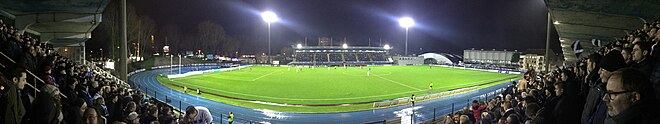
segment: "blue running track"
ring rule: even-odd
[[[411,108],[410,104],[406,105],[370,110],[351,112],[310,114],[308,113],[298,113],[278,112],[266,110],[259,110],[220,103],[196,96],[175,91],[159,83],[155,78],[160,74],[166,74],[170,69],[156,69],[142,72],[135,74],[130,77],[130,81],[149,96],[155,97],[162,101],[166,101],[171,105],[180,109],[185,108],[190,105],[201,106],[207,107],[211,111],[215,124],[226,123],[227,115],[230,111],[234,113],[236,120],[233,122],[238,124],[249,123],[289,123],[298,124],[321,123],[330,123],[334,124],[341,123],[366,123],[381,122],[387,119],[399,118],[403,115],[409,115]],[[432,119],[434,115],[439,116],[450,113],[453,105],[455,110],[465,107],[473,100],[484,100],[487,98],[492,98],[495,94],[499,94],[502,88],[506,88],[509,83],[503,83],[490,87],[458,95],[415,103],[414,112],[414,121],[415,123]],[[194,70],[201,69],[198,67],[183,67],[182,73]],[[219,67],[207,67],[203,69],[207,69],[217,68]]]

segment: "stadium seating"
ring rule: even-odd
[[[513,123],[606,123],[609,114],[607,104],[621,104],[603,101],[603,94],[607,94],[602,90],[599,68],[606,68],[601,70],[614,69],[623,75],[630,76],[627,78],[637,78],[639,82],[635,82],[639,86],[645,86],[649,89],[640,88],[636,90],[646,90],[648,96],[656,97],[646,97],[647,103],[656,103],[652,105],[641,102],[636,104],[638,108],[644,108],[633,111],[645,111],[649,113],[655,113],[660,110],[655,106],[660,96],[660,63],[660,44],[660,18],[653,22],[644,24],[639,28],[601,48],[587,58],[581,58],[575,63],[569,63],[564,67],[560,67],[556,70],[541,72],[530,70],[525,73],[525,78],[518,82],[513,82],[497,97],[484,101],[473,101],[469,107],[444,116],[439,116],[423,123],[449,123],[470,121],[466,123],[496,123],[500,122]],[[644,46],[651,54],[638,62],[623,59],[621,50],[632,53],[634,47]],[[660,123],[654,116],[645,117],[639,113],[622,113],[617,114],[630,114],[625,116],[636,117],[636,119],[616,123]],[[587,70],[587,64],[592,63],[596,67],[591,70]],[[561,88],[562,95],[556,95],[556,88]],[[649,90],[654,90],[655,94],[651,94]],[[480,68],[490,68],[488,67],[476,66]],[[374,104],[375,106],[387,104]],[[601,113],[595,110],[602,110]]]
[[[376,64],[389,64],[386,53],[355,53],[351,52],[347,53],[336,52],[316,53],[299,52],[294,55],[295,61],[291,64],[309,64],[332,65],[339,65],[346,64],[353,65]]]
[[[54,50],[50,46],[28,35],[23,34],[13,27],[8,27],[0,22],[0,55],[0,88],[1,106],[11,103],[21,102],[23,106],[13,106],[17,108],[0,108],[3,123],[82,123],[90,118],[96,118],[99,124],[119,122],[129,122],[131,112],[137,112],[140,118],[140,123],[149,123],[153,122],[166,123],[171,123],[176,121],[173,108],[159,101],[152,99],[147,102],[142,101],[144,95],[138,90],[133,90],[129,85],[113,76],[106,71],[89,62],[87,64],[77,63],[55,52],[48,52]],[[17,87],[8,75],[27,71],[27,85],[18,94],[9,92],[16,92],[7,87]],[[84,113],[97,111],[96,117],[88,117],[80,111],[82,107],[86,107]],[[10,116],[22,117],[22,120],[5,120]],[[63,118],[58,118],[58,113],[62,113]],[[14,115],[5,115],[5,113],[11,113],[14,111]],[[162,113],[153,117],[155,112]],[[14,110],[25,110],[19,113]]]

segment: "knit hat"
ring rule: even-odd
[[[41,90],[46,93],[50,95],[51,96],[55,97],[55,96],[59,95],[59,91],[57,87],[53,85],[47,84],[48,85],[44,85]]]
[[[622,55],[620,51],[616,50],[612,50],[604,56],[601,60],[599,64],[600,67],[608,71],[613,72],[621,68],[623,68],[627,66]]]
[[[139,113],[133,112],[132,112],[128,115],[127,120],[133,120],[137,119],[139,115],[137,114]]]

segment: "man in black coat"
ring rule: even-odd
[[[607,104],[607,117],[605,120],[605,124],[656,124],[660,123],[660,119],[655,115],[659,110],[658,102],[653,93],[653,90],[649,81],[648,77],[645,76],[638,70],[630,68],[624,68],[612,73],[608,80],[606,88],[606,93],[602,100]]]
[[[650,56],[651,50],[651,42],[638,42],[633,45],[632,55],[632,59],[635,63],[632,66],[632,67],[641,71],[642,71],[644,75],[648,76],[650,75],[653,68],[653,63],[654,65],[653,59],[651,59],[651,54]]]
[[[581,123],[586,124],[602,124],[606,116],[605,113],[606,108],[604,103],[602,101],[603,95],[605,92],[605,86],[611,73],[621,68],[623,68],[627,65],[624,60],[622,55],[618,51],[614,50],[607,54],[598,61],[594,61],[599,57],[589,57],[588,65],[592,64],[595,62],[599,63],[596,68],[600,67],[598,72],[599,78],[598,80],[593,80],[590,87],[591,87],[585,103],[584,108],[582,112]],[[595,66],[597,65],[590,65]]]

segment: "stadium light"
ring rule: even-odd
[[[297,44],[297,48],[300,49],[302,48],[302,44]]]
[[[348,46],[345,42],[342,46],[342,48],[347,49],[348,47]]]
[[[408,17],[404,17],[399,19],[399,23],[401,27],[407,28],[411,27],[415,25],[415,23],[413,19]]]
[[[391,49],[390,45],[386,44],[385,46],[384,44],[384,49],[388,50]]]
[[[399,20],[399,25],[405,28],[406,29],[405,40],[405,51],[404,55],[408,56],[407,52],[408,42],[408,33],[409,27],[411,27],[415,25],[415,23],[413,19],[408,17],[404,17],[400,19]]]
[[[261,13],[262,18],[265,22],[270,23],[279,21],[279,19],[275,13],[270,11],[266,11],[266,12]]]
[[[266,23],[267,21],[268,27],[268,63],[272,63],[270,43],[271,41],[271,35],[270,26],[272,22],[275,22],[279,20],[279,19],[275,13],[270,11],[266,11],[266,12],[261,13],[262,18]]]

